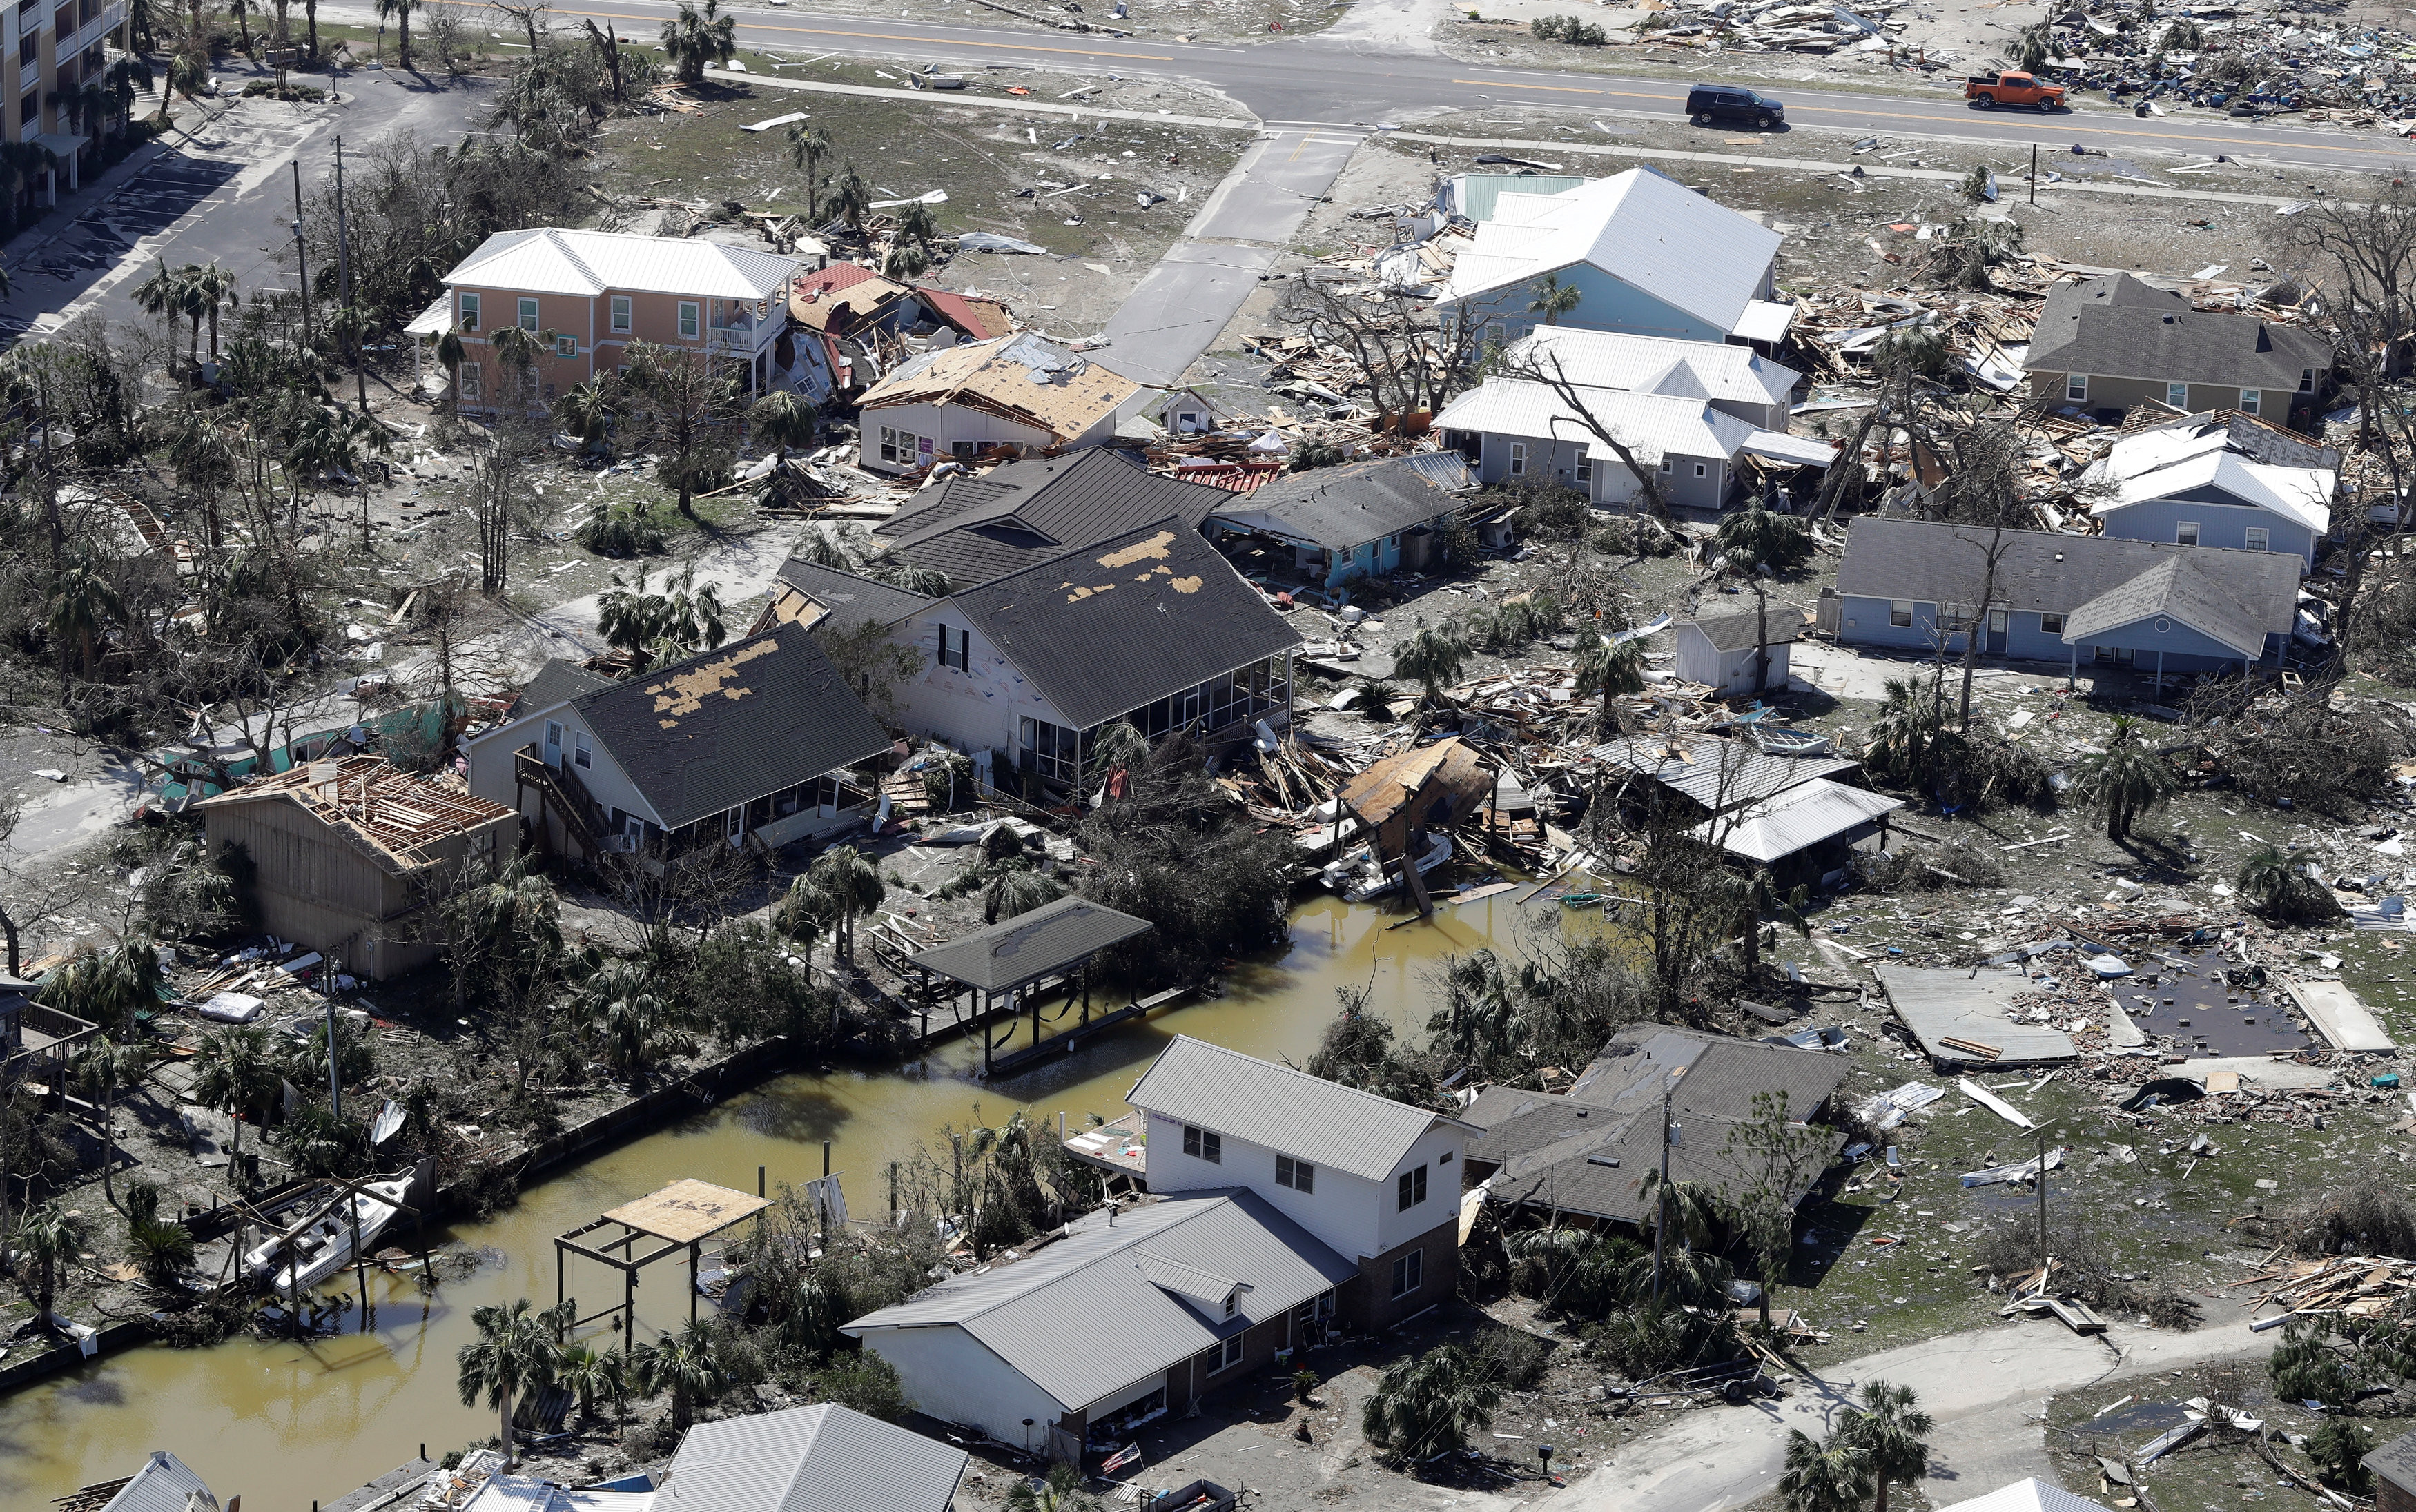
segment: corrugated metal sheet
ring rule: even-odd
[[[1774,861],[1845,833],[1905,805],[1904,801],[1816,778],[1746,806],[1735,816],[1708,821],[1689,831],[1697,837],[1716,842],[1731,853],[1758,862]]]
[[[1760,356],[1746,346],[1687,341],[1563,326],[1540,328],[1505,350],[1502,364],[1517,368],[1533,367],[1548,374],[1556,371],[1580,386],[1699,397],[1733,402],[1774,404],[1785,401],[1801,375]],[[1676,386],[1690,380],[1692,387]]]
[[[1750,423],[1713,409],[1707,399],[1628,393],[1612,389],[1584,387],[1574,396],[1589,412],[1643,461],[1653,462],[1666,453],[1695,457],[1733,457],[1757,430]],[[1554,437],[1591,443],[1594,457],[1614,460],[1616,455],[1595,439],[1577,409],[1548,383],[1496,376],[1454,400],[1434,421],[1436,428],[1511,436]]]
[[[1759,341],[1775,344],[1783,340],[1796,314],[1796,307],[1790,303],[1781,303],[1756,299],[1748,302],[1744,312],[1731,328],[1730,334],[1744,341]]]
[[[1268,1321],[1356,1275],[1358,1268],[1246,1190],[1178,1197],[1143,1206],[1107,1223],[1105,1213],[1082,1221],[1079,1233],[1028,1259],[943,1282],[906,1302],[853,1320],[843,1330],[874,1345],[886,1328],[959,1326],[1070,1412],[1187,1358],[1248,1324]],[[1242,1284],[1235,1322],[1210,1317],[1150,1279],[1141,1266],[1143,1255]]]
[[[1798,438],[1778,432],[1757,429],[1745,441],[1742,449],[1750,454],[1789,463],[1825,467],[1835,460],[1839,447],[1835,444],[1808,438]]]
[[[1766,277],[1783,239],[1778,232],[1649,169],[1638,168],[1555,195],[1499,194],[1493,219],[1478,226],[1474,248],[1458,258],[1446,301],[1480,294],[1581,262],[1589,263],[1723,332],[1731,331],[1764,291]]]
[[[653,1495],[656,1512],[946,1512],[969,1461],[964,1451],[841,1406],[825,1404],[699,1424],[683,1440],[664,1486]]]
[[[2033,1476],[1980,1496],[1951,1505],[1942,1512],[2106,1512],[2102,1505],[2065,1490]]]
[[[1372,1181],[1385,1180],[1413,1144],[1440,1120],[1440,1115],[1185,1036],[1178,1036],[1133,1087],[1126,1101],[1152,1113],[1268,1147]]]
[[[592,297],[608,290],[758,301],[772,297],[803,264],[790,256],[696,240],[543,227],[496,232],[445,276],[447,286],[472,285],[536,293],[550,292]]]
[[[2215,434],[2193,455],[2183,456],[2129,474],[2108,465],[2117,462],[2124,442],[2118,442],[2113,455],[2091,469],[2091,473],[2120,478],[2120,497],[2092,506],[2091,514],[2104,516],[2137,504],[2172,498],[2198,489],[2214,488],[2250,506],[2261,507],[2318,534],[2330,529],[2329,501],[2337,489],[2337,474],[2332,471],[2257,463],[2226,449],[2222,433]]]
[[[202,1506],[214,1511],[219,1504],[205,1481],[171,1453],[154,1450],[149,1459],[103,1507],[102,1512],[185,1512],[194,1495],[203,1498]]]

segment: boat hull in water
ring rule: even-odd
[[[355,1213],[360,1248],[366,1253],[395,1217],[413,1182],[408,1175],[363,1183],[361,1191],[345,1197],[289,1240],[272,1238],[246,1254],[246,1269],[261,1283],[278,1292],[314,1288],[353,1262]]]
[[[1363,846],[1343,861],[1326,869],[1321,876],[1326,886],[1349,903],[1360,903],[1390,892],[1404,886],[1400,873],[1387,873],[1374,861],[1371,847]],[[1417,871],[1424,876],[1449,860],[1454,850],[1449,835],[1438,833],[1430,837],[1427,850],[1417,859]]]

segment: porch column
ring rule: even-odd
[[[2078,643],[2075,641],[2070,643],[2072,649],[2067,679],[2067,692],[2075,691],[2076,687],[2076,666]]]
[[[2157,695],[2161,696],[2163,690],[2164,670],[2165,665],[2165,652],[2160,647],[2157,653],[2157,663],[2155,678],[2155,688]]]

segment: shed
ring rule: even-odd
[[[1678,622],[1676,629],[1676,676],[1713,687],[1717,695],[1755,695],[1774,689],[1783,691],[1789,685],[1790,647],[1803,628],[1800,614],[1783,609],[1767,617],[1767,672],[1758,680],[1756,673],[1757,647],[1763,647],[1762,615],[1747,612]]]
[[[1379,858],[1405,856],[1413,834],[1418,831],[1449,826],[1472,814],[1491,787],[1490,780],[1474,750],[1455,736],[1373,763],[1351,781],[1340,795],[1342,803],[1374,834]]]

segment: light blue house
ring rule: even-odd
[[[2299,562],[2293,555],[2057,533],[1988,530],[1952,523],[1865,517],[1850,529],[1834,595],[1823,593],[1818,623],[1843,643],[1959,657],[1976,634],[1983,655],[2061,665],[2075,677],[2081,665],[2165,676],[2233,671],[2277,661],[2295,617]]]
[[[1459,253],[1437,314],[1485,325],[1487,339],[1510,340],[1536,329],[1542,318],[1528,308],[1546,277],[1578,294],[1574,307],[1557,316],[1557,325],[1700,342],[1783,339],[1793,307],[1772,302],[1780,233],[1645,167],[1555,193],[1499,192],[1472,246]]]
[[[1477,484],[1463,457],[1453,452],[1434,452],[1310,470],[1274,480],[1212,512],[1203,527],[1214,540],[1257,537],[1292,553],[1292,565],[1302,577],[1334,589],[1356,577],[1386,576],[1405,566],[1415,572],[1435,564],[1435,531],[1445,519],[1461,509]]]
[[[2094,485],[2106,496],[2091,508],[2106,534],[2128,539],[2291,554],[2311,569],[2318,545],[2330,528],[2330,504],[2338,488],[2339,454],[2248,416],[2194,415],[2164,427],[2124,437],[2084,475],[2084,486]]]

